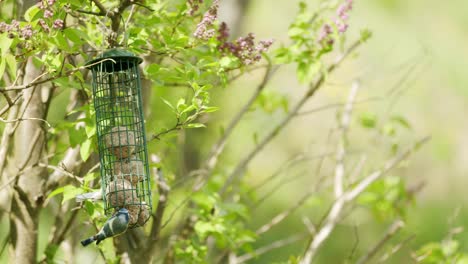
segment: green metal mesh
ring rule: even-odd
[[[89,62],[93,76],[92,82],[99,151],[101,166],[101,183],[106,214],[112,214],[117,210],[123,207],[128,208],[130,219],[129,227],[143,226],[150,216],[152,207],[148,160],[142,102],[140,77],[138,65],[143,60],[126,51],[116,49],[112,49],[105,52],[95,59]]]

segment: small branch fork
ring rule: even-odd
[[[373,247],[364,255],[355,263],[357,264],[364,264],[369,262],[378,252],[391,238],[397,234],[400,229],[404,227],[404,223],[402,220],[398,219],[392,223],[388,229],[385,233],[381,240],[377,242],[377,244]]]
[[[313,258],[315,257],[319,249],[334,229],[339,220],[344,207],[348,204],[353,201],[373,183],[379,179],[407,158],[410,154],[428,141],[431,137],[425,137],[417,142],[406,150],[387,162],[380,170],[375,171],[363,179],[353,188],[343,193],[332,205],[330,210],[326,216],[324,221],[324,225],[320,228],[315,236],[311,238],[310,242],[308,244],[307,249],[300,263],[301,264],[307,264],[312,263]]]

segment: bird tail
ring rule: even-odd
[[[96,238],[97,237],[93,236],[89,238],[81,241],[82,246],[86,246],[94,242],[95,240],[96,242]]]
[[[100,233],[95,236],[96,237],[95,241],[96,239],[96,245],[98,245],[101,241],[105,239],[106,237],[104,233]]]

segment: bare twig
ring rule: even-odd
[[[64,165],[62,164],[58,166],[51,165],[49,164],[39,163],[38,166],[43,167],[54,170],[55,171],[61,172],[64,175],[68,176],[81,184],[83,184],[84,180],[78,176],[70,172],[65,168],[64,169]]]
[[[50,123],[46,120],[41,118],[36,118],[30,117],[32,118],[19,118],[10,120],[6,120],[2,118],[0,118],[0,122],[7,123],[14,123],[24,121],[32,120],[44,122],[50,129],[52,127]]]
[[[416,237],[415,235],[412,235],[407,238],[393,247],[392,247],[390,251],[382,256],[379,260],[378,262],[381,263],[387,263],[386,261],[396,253],[405,245]]]
[[[41,84],[58,79],[58,78],[71,76],[74,73],[78,71],[83,70],[106,61],[111,61],[115,63],[116,63],[115,60],[109,58],[87,65],[81,66],[77,68],[67,71],[65,73],[54,76],[44,79],[41,80],[41,78],[48,74],[54,73],[52,72],[44,72],[36,77],[30,82],[26,84],[22,85],[15,85],[2,88],[0,88],[0,91],[4,91],[21,90],[28,89],[37,85]]]
[[[306,234],[297,234],[295,235],[294,235],[284,239],[278,240],[268,245],[259,248],[255,250],[254,251],[254,252],[243,255],[236,258],[236,263],[240,264],[245,262],[253,258],[257,257],[261,255],[269,252],[272,250],[280,248],[299,241],[304,239],[305,237],[306,239]]]
[[[347,102],[344,102],[340,103],[334,103],[321,106],[311,109],[299,112],[296,115],[296,117],[299,117],[311,114],[314,114],[322,111],[334,109],[345,106]],[[370,97],[366,99],[358,100],[353,101],[353,106],[373,102],[377,102],[382,100],[385,98],[378,96],[374,97]]]
[[[411,154],[416,149],[429,140],[429,136],[418,141],[412,146],[385,164],[383,168],[374,172],[362,180],[353,188],[345,193],[335,201],[326,216],[323,227],[321,227],[316,236],[313,237],[309,243],[306,251],[300,263],[305,264],[311,263],[318,250],[334,229],[339,220],[342,211],[346,203],[348,203],[356,199],[362,192],[366,190],[368,186],[380,178],[394,168]]]
[[[359,88],[359,82],[354,82],[351,88],[348,99],[343,111],[339,128],[340,133],[340,137],[336,154],[336,158],[335,175],[334,184],[335,200],[342,196],[344,191],[345,161],[346,149],[345,147],[347,139],[347,132],[351,118],[352,107]]]
[[[194,188],[196,190],[200,189],[204,184],[204,178],[209,175],[216,165],[218,160],[219,155],[221,154],[229,137],[235,128],[240,122],[244,115],[249,111],[276,71],[279,67],[273,67],[269,63],[263,78],[261,82],[257,87],[255,91],[249,99],[247,103],[241,108],[230,122],[223,134],[221,138],[214,144],[203,168],[204,174],[200,175],[205,177],[200,177],[199,182],[197,182]]]
[[[21,97],[22,99],[23,94],[21,93],[19,93],[13,100],[11,105],[9,105],[9,104],[5,106],[1,111],[0,109],[0,116],[1,116],[7,112],[9,110],[18,102]]]
[[[315,190],[308,192],[304,195],[302,197],[296,204],[290,207],[289,207],[284,211],[277,215],[269,222],[260,227],[256,232],[257,235],[263,234],[281,222],[288,216],[304,204],[315,192]]]
[[[363,264],[369,262],[373,256],[375,256],[377,253],[383,246],[386,243],[402,228],[404,227],[404,222],[399,219],[395,221],[394,221],[385,233],[381,240],[364,255],[355,263],[358,264]]]
[[[357,41],[349,47],[345,52],[336,59],[336,61],[327,68],[326,73],[322,73],[315,82],[311,83],[308,90],[298,103],[293,107],[286,117],[284,117],[282,121],[274,127],[275,128],[263,138],[250,153],[245,156],[245,158],[240,161],[233,171],[228,177],[220,191],[220,194],[224,194],[235,179],[239,178],[240,180],[243,176],[244,170],[253,158],[274,138],[284,129],[289,123],[297,114],[305,103],[314,95],[317,90],[322,87],[323,83],[325,82],[326,76],[334,71],[348,55],[352,53],[361,43],[361,41]]]

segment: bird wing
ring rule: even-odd
[[[123,219],[117,216],[119,214],[112,216],[106,223],[103,228],[103,231],[107,237],[115,236],[124,232],[125,232],[128,226],[128,221],[123,221]]]

